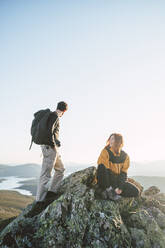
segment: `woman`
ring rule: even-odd
[[[116,133],[112,133],[114,134],[111,134],[104,149],[102,150],[100,155],[98,159],[98,166],[96,176],[96,178],[99,190],[104,193],[104,197],[112,199],[112,197],[117,200],[120,196],[129,197],[135,197],[139,196],[140,192],[138,188],[133,184],[127,181],[127,171],[130,165],[130,160],[128,155],[122,150],[123,144],[123,139],[122,135]],[[115,196],[119,196],[119,197],[115,197]]]

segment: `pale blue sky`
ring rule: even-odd
[[[133,161],[156,160],[165,159],[164,147],[165,143],[165,119],[164,115],[165,105],[165,16],[165,1],[126,1],[120,0],[116,1],[90,0],[60,1],[0,0],[0,104],[1,108],[0,149],[1,153],[0,163],[25,163],[32,162],[41,163],[40,146],[33,145],[32,150],[28,150],[30,143],[30,127],[34,112],[40,109],[49,107],[54,111],[57,102],[63,100],[68,103],[69,108],[65,115],[60,119],[61,123],[60,138],[62,144],[61,153],[64,161],[70,161],[82,163],[90,163],[95,162],[109,135],[113,132],[123,133],[125,144],[124,149]]]

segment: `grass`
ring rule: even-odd
[[[25,207],[29,204],[30,204],[34,201],[34,197],[30,196],[23,195],[18,192],[14,191],[6,190],[0,190],[0,231],[11,221],[20,214]]]

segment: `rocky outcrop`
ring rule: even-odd
[[[160,193],[158,189],[154,190],[152,188],[142,193],[142,196],[138,198],[122,198],[118,201],[103,200],[95,198],[95,190],[92,184],[95,172],[95,167],[91,167],[75,173],[64,179],[59,191],[59,198],[53,202],[40,214],[32,218],[25,218],[25,216],[31,209],[34,203],[30,205],[12,222],[6,227],[0,235],[0,247],[5,248],[12,247],[29,248],[27,247],[48,248],[107,248],[127,248],[131,247],[158,248],[165,248],[165,195]]]

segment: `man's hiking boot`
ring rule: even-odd
[[[55,200],[59,198],[60,195],[54,192],[50,191],[48,191],[45,197],[44,201],[45,203],[45,207],[46,207],[50,204]]]
[[[48,191],[44,200],[45,201],[40,202],[36,202],[36,203],[28,213],[26,214],[25,215],[26,218],[31,218],[39,214],[45,209],[46,209],[47,206],[51,204],[54,200],[58,199],[60,195],[51,191]]]
[[[36,202],[33,206],[31,210],[26,214],[25,213],[25,218],[31,218],[35,216],[36,215],[40,214],[45,208],[45,202],[43,201],[41,202]]]

